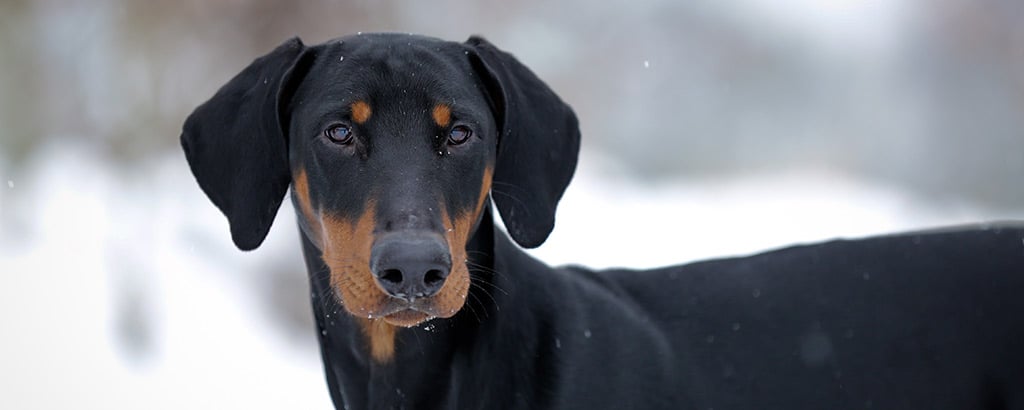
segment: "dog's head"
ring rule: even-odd
[[[331,285],[348,313],[365,318],[380,318],[393,325],[412,326],[432,317],[451,317],[463,306],[470,284],[466,249],[491,195],[513,239],[523,247],[538,247],[553,229],[555,208],[575,168],[580,136],[575,115],[546,85],[513,57],[476,36],[463,44],[403,34],[361,34],[310,47],[295,38],[254,61],[186,119],[181,140],[189,164],[202,189],[229,220],[233,241],[242,250],[254,249],[263,241],[289,185],[302,229],[330,270]]]

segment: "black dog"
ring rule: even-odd
[[[260,245],[289,186],[297,210],[325,371],[335,406],[348,409],[861,409],[1024,409],[1024,228],[1008,226],[913,234],[795,247],[744,258],[724,259],[649,271],[553,269],[529,257],[492,225],[492,199],[513,240],[524,248],[541,245],[553,227],[556,204],[574,172],[580,137],[574,112],[518,60],[477,37],[458,43],[402,34],[363,34],[308,47],[294,38],[249,65],[187,119],[181,139],[189,164],[203,190],[228,218],[236,246],[247,251]]]

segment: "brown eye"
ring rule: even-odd
[[[448,142],[449,145],[459,145],[467,141],[472,135],[472,131],[467,127],[462,125],[459,125],[452,128],[449,133]]]
[[[353,139],[353,134],[349,126],[342,124],[338,124],[330,127],[324,131],[324,135],[331,141],[337,144],[346,145],[350,144]]]

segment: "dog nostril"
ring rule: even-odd
[[[400,269],[386,269],[378,276],[380,280],[391,283],[396,284],[400,284],[403,280],[403,275]]]
[[[414,298],[426,298],[437,294],[444,285],[451,269],[450,257],[443,238],[439,235],[417,232],[404,232],[399,234],[393,233],[384,234],[376,240],[371,250],[370,270],[374,273],[376,283],[385,294],[411,302]]]
[[[444,281],[445,277],[444,273],[440,270],[432,269],[427,271],[424,277],[424,284],[431,288],[441,284]]]

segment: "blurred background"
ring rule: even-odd
[[[1017,0],[788,0],[476,1],[328,1],[188,0],[180,1],[0,1],[0,335],[0,409],[224,408],[329,409],[308,306],[309,296],[290,207],[283,208],[265,246],[248,254],[233,249],[226,221],[198,190],[177,145],[180,126],[187,114],[248,63],[295,34],[310,44],[361,31],[415,32],[458,41],[480,33],[527,64],[578,111],[585,140],[580,167],[560,209],[555,233],[534,255],[554,264],[652,266],[753,252],[802,242],[1024,217],[1024,2]]]

